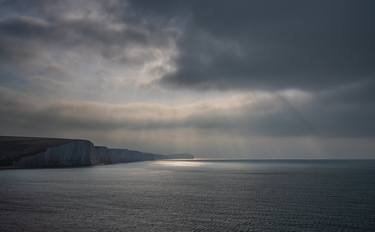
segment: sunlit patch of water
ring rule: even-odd
[[[155,164],[158,165],[166,166],[177,167],[199,167],[203,165],[205,163],[197,161],[179,160],[162,160],[160,161],[156,161]]]

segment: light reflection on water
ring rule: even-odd
[[[175,167],[197,167],[202,166],[205,164],[202,162],[197,161],[181,160],[160,160],[162,161],[157,161],[153,163],[156,165],[168,166]]]

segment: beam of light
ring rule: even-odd
[[[279,93],[274,93],[274,95],[296,116],[299,121],[311,135],[315,135],[319,134],[318,132],[318,128],[315,127],[312,123],[308,121],[301,111],[297,109],[297,107],[290,102],[287,97],[283,96]],[[306,147],[306,149],[310,148],[310,150],[314,153],[320,154],[324,154],[323,148],[319,142],[314,136],[309,136],[307,142],[308,147]]]

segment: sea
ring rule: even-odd
[[[140,232],[163,231],[179,232],[186,231],[286,231],[364,231],[375,232],[375,160],[203,160],[167,160],[97,166],[80,168],[0,170],[0,232],[29,231],[41,232],[50,231],[134,231]]]

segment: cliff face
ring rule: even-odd
[[[102,164],[112,164],[111,159],[108,153],[109,148],[102,146],[95,146],[94,148],[94,152],[96,160],[95,163]]]
[[[98,163],[108,164],[121,163],[152,160],[161,159],[165,156],[155,154],[147,153],[145,153],[137,151],[125,149],[114,149],[103,147],[95,147],[95,152],[94,152]]]
[[[22,157],[19,161],[15,162],[15,167],[22,168],[64,167],[87,166],[91,165],[95,162],[95,158],[93,150],[93,145],[91,142],[82,140],[74,140],[61,145],[47,148],[45,151],[32,155]]]
[[[140,161],[153,160],[157,159],[157,155],[130,150],[124,149],[109,149],[109,153],[113,164],[114,163],[131,162]]]
[[[34,155],[45,151],[49,148],[59,146],[70,142],[75,140],[66,139],[50,138],[26,137],[2,136],[0,136],[0,166],[13,166],[14,163],[18,161],[23,157]]]

